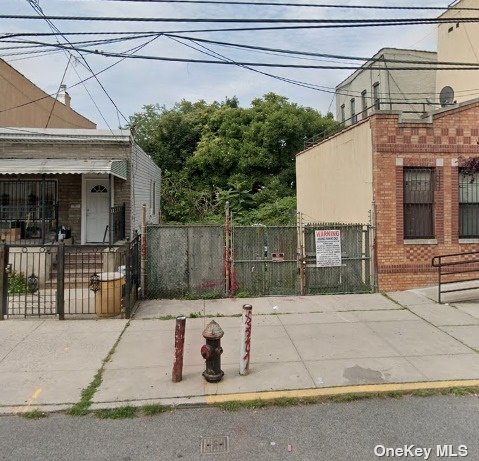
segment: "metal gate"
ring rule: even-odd
[[[220,297],[225,295],[225,267],[224,263],[225,247],[225,231],[223,226],[219,225],[151,225],[147,227],[146,240],[147,244],[145,294],[149,298],[202,297],[200,296]]]
[[[130,316],[137,300],[140,286],[140,239],[137,235],[133,240],[121,245],[102,246],[53,244],[41,246],[35,245],[10,245],[0,244],[0,267],[4,268],[0,273],[0,301],[3,319],[11,317],[56,316],[60,319],[67,317],[83,316],[90,317]]]
[[[297,228],[293,226],[234,226],[232,238],[233,271],[233,281],[237,293],[247,296],[268,295],[288,295],[298,293],[299,288],[297,250]]]
[[[299,295],[337,293],[356,293],[371,292],[374,287],[371,268],[371,252],[370,248],[371,230],[369,226],[363,225],[325,224],[324,223],[293,226],[234,226],[232,233],[232,290],[244,296],[271,295]],[[316,267],[316,253],[315,230],[332,229],[341,231],[341,267]]]

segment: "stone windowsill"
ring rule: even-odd
[[[404,240],[404,244],[407,245],[434,245],[438,244],[437,239],[406,239],[408,240]]]
[[[475,244],[479,243],[479,238],[461,238],[458,240],[459,244]]]

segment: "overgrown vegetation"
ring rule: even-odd
[[[33,293],[38,290],[37,278],[32,278],[31,280],[26,278],[24,274],[21,272],[12,271],[12,272],[8,274],[8,294],[20,294]]]
[[[19,417],[20,416],[27,419],[32,419],[36,420],[37,419],[41,419],[47,417],[48,415],[47,413],[37,409],[33,409],[35,410],[26,411],[26,412],[19,413]]]
[[[131,322],[128,322],[105,358],[102,362],[102,365],[95,375],[91,383],[87,387],[82,390],[80,401],[71,407],[66,413],[72,416],[81,416],[86,415],[89,411],[94,395],[98,389],[102,382],[102,377],[105,366],[111,359],[122,336]]]
[[[256,409],[273,406],[278,407],[315,404],[323,402],[347,403],[359,400],[378,398],[402,398],[407,396],[418,397],[427,397],[439,395],[451,395],[456,396],[479,395],[479,387],[449,387],[451,388],[433,389],[421,389],[413,391],[401,391],[403,390],[384,392],[360,393],[348,393],[329,396],[295,397],[283,397],[271,399],[259,399],[239,401],[229,401],[217,404],[217,406],[225,411],[237,411],[243,409]]]
[[[138,408],[129,405],[125,405],[117,408],[109,409],[101,409],[94,412],[95,416],[101,419],[121,419],[132,418],[137,415]]]
[[[235,97],[209,104],[204,101],[192,102],[183,100],[170,109],[157,105],[148,105],[130,118],[130,125],[137,141],[163,170],[162,191],[162,216],[165,221],[182,223],[199,222],[219,223],[223,221],[225,205],[228,201],[238,224],[289,224],[295,222],[295,154],[303,149],[305,140],[319,134],[325,138],[341,128],[330,113],[324,117],[318,111],[289,102],[287,98],[269,92],[261,98],[254,99],[250,107],[242,108]]]

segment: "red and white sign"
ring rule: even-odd
[[[341,230],[316,230],[315,233],[316,255],[316,267],[339,267],[342,265],[341,254]]]

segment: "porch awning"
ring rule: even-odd
[[[74,159],[2,159],[0,162],[0,174],[7,175],[36,174],[111,174],[126,181],[127,177],[127,160],[108,160],[86,159],[82,160]]]

